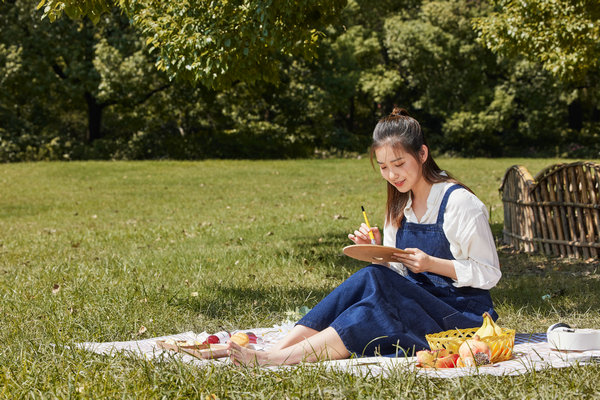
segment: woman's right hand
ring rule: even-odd
[[[369,229],[365,223],[362,223],[359,229],[354,231],[354,233],[348,234],[348,238],[356,244],[371,244],[371,240],[369,236]],[[377,245],[381,245],[382,241],[381,233],[377,227],[371,227],[371,231],[373,234]]]

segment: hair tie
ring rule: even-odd
[[[409,113],[403,108],[398,107],[394,107],[390,115],[392,117],[409,116]]]

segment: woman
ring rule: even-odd
[[[254,351],[229,342],[230,359],[237,364],[278,365],[346,358],[351,355],[396,354],[411,354],[428,346],[424,335],[456,328],[471,328],[481,325],[483,312],[487,312],[497,319],[488,290],[496,285],[501,276],[498,258],[489,224],[486,207],[471,191],[440,169],[433,159],[425,142],[419,123],[404,110],[395,108],[391,115],[380,120],[374,130],[371,157],[377,164],[388,188],[387,209],[383,245],[407,250],[393,255],[398,262],[387,265],[370,265],[356,272],[306,314],[280,342],[266,351]],[[347,236],[356,244],[371,244],[368,227],[363,223],[360,228]],[[376,226],[372,230],[378,244],[382,244],[382,234]]]

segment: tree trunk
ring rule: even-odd
[[[354,96],[349,99],[349,111],[346,117],[347,128],[349,132],[354,133],[355,123],[355,101]]]
[[[87,142],[91,143],[97,139],[102,138],[103,134],[101,129],[102,121],[102,112],[105,105],[98,103],[96,98],[88,92],[84,94],[88,109],[88,121]]]

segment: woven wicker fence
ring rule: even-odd
[[[588,162],[578,162],[569,164],[557,164],[544,169],[534,179],[525,167],[516,165],[509,168],[505,174],[500,188],[504,209],[504,227],[503,234],[504,242],[517,249],[529,252],[536,251],[551,255],[585,258],[597,258],[600,253],[600,164]]]

